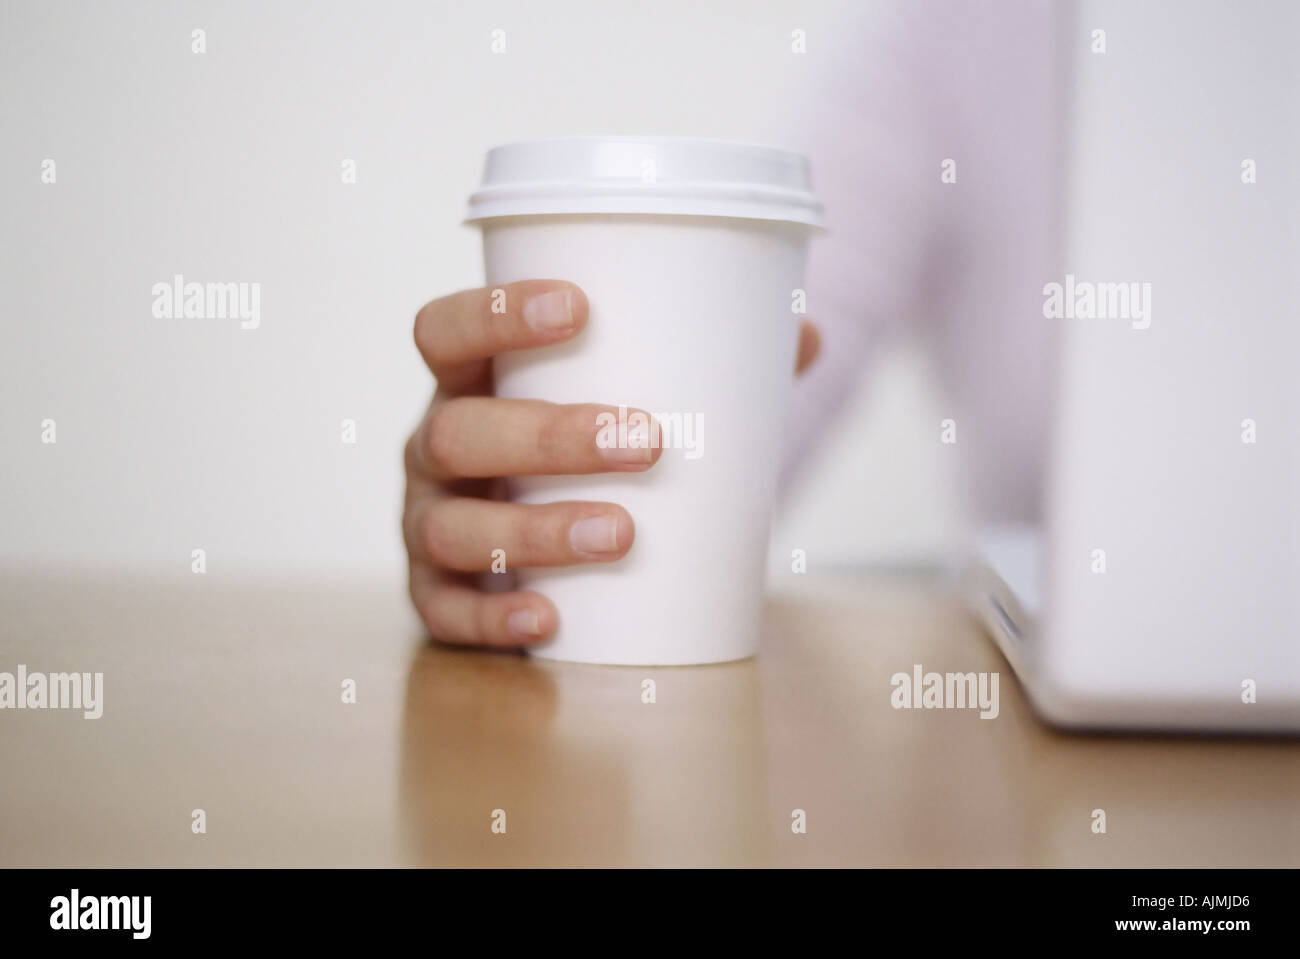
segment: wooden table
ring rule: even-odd
[[[243,583],[210,575],[166,582],[9,572],[0,581],[0,670],[103,672],[104,714],[98,721],[64,710],[0,710],[0,865],[863,865],[896,866],[1300,865],[1300,741],[1078,736],[1052,732],[1034,719],[1006,662],[940,583],[919,578],[840,577],[769,599],[762,653],[754,660],[706,668],[599,668],[432,647],[423,643],[400,584],[375,589],[332,583]],[[1000,715],[989,721],[968,710],[895,710],[889,677],[918,663],[931,670],[1000,672]],[[1094,808],[1106,810],[1106,834],[1092,832]],[[205,811],[206,834],[191,831],[194,809]],[[795,809],[806,813],[806,834],[791,832]],[[356,704],[343,703],[342,686],[355,680]],[[504,810],[505,834],[493,833],[494,810]],[[642,702],[646,678],[655,681],[655,703]]]

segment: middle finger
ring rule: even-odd
[[[457,397],[432,406],[412,440],[411,453],[416,468],[438,482],[449,479],[536,475],[573,475],[606,472],[638,472],[649,468],[659,457],[655,422],[644,412],[594,404],[556,404],[538,400],[522,400],[491,397]]]

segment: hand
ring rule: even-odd
[[[492,357],[500,352],[546,346],[575,337],[587,323],[589,305],[581,289],[559,280],[530,280],[504,286],[506,312],[492,313],[492,288],[463,291],[430,302],[416,314],[414,341],[437,381],[437,393],[405,448],[406,490],[402,528],[409,559],[409,589],[415,608],[434,639],[450,643],[514,647],[551,636],[559,618],[550,600],[534,591],[486,592],[477,578],[491,568],[494,550],[502,549],[511,568],[614,561],[626,554],[635,536],[632,516],[613,503],[565,502],[537,505],[504,502],[504,477],[527,475],[571,475],[604,472],[640,472],[652,467],[662,451],[651,447],[602,449],[596,443],[600,413],[618,414],[618,407],[593,404],[559,404],[492,397]],[[801,329],[797,370],[810,366],[819,348],[815,327],[806,322]]]

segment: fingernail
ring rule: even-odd
[[[611,515],[585,518],[572,523],[569,533],[570,544],[575,551],[586,553],[605,553],[617,551],[618,517]]]
[[[599,448],[601,455],[607,462],[617,465],[644,465],[651,462],[653,452],[645,431],[639,428],[627,432],[627,442]]]
[[[573,321],[570,290],[561,290],[532,297],[524,303],[523,316],[526,323],[537,332],[552,333],[573,327]]]
[[[507,627],[512,634],[522,637],[535,637],[541,635],[540,617],[533,609],[520,609],[509,614],[507,620]]]

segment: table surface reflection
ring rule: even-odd
[[[0,866],[240,865],[659,866],[683,865],[994,866],[1300,865],[1300,741],[1061,734],[1039,724],[1000,654],[939,583],[917,578],[840,577],[768,599],[761,655],[745,662],[694,668],[594,667],[435,647],[423,642],[399,585],[370,588],[333,582],[249,583],[207,575],[166,582],[9,572],[0,582],[0,671],[103,672],[104,713],[97,721],[67,710],[0,710]],[[999,716],[982,721],[974,710],[893,709],[889,677],[920,663],[928,670],[1001,673]],[[1095,809],[1106,810],[1106,833],[1093,833]],[[344,681],[355,681],[356,703],[343,703]],[[204,810],[206,833],[191,829],[195,809]],[[802,810],[807,832],[792,831],[795,810]]]

